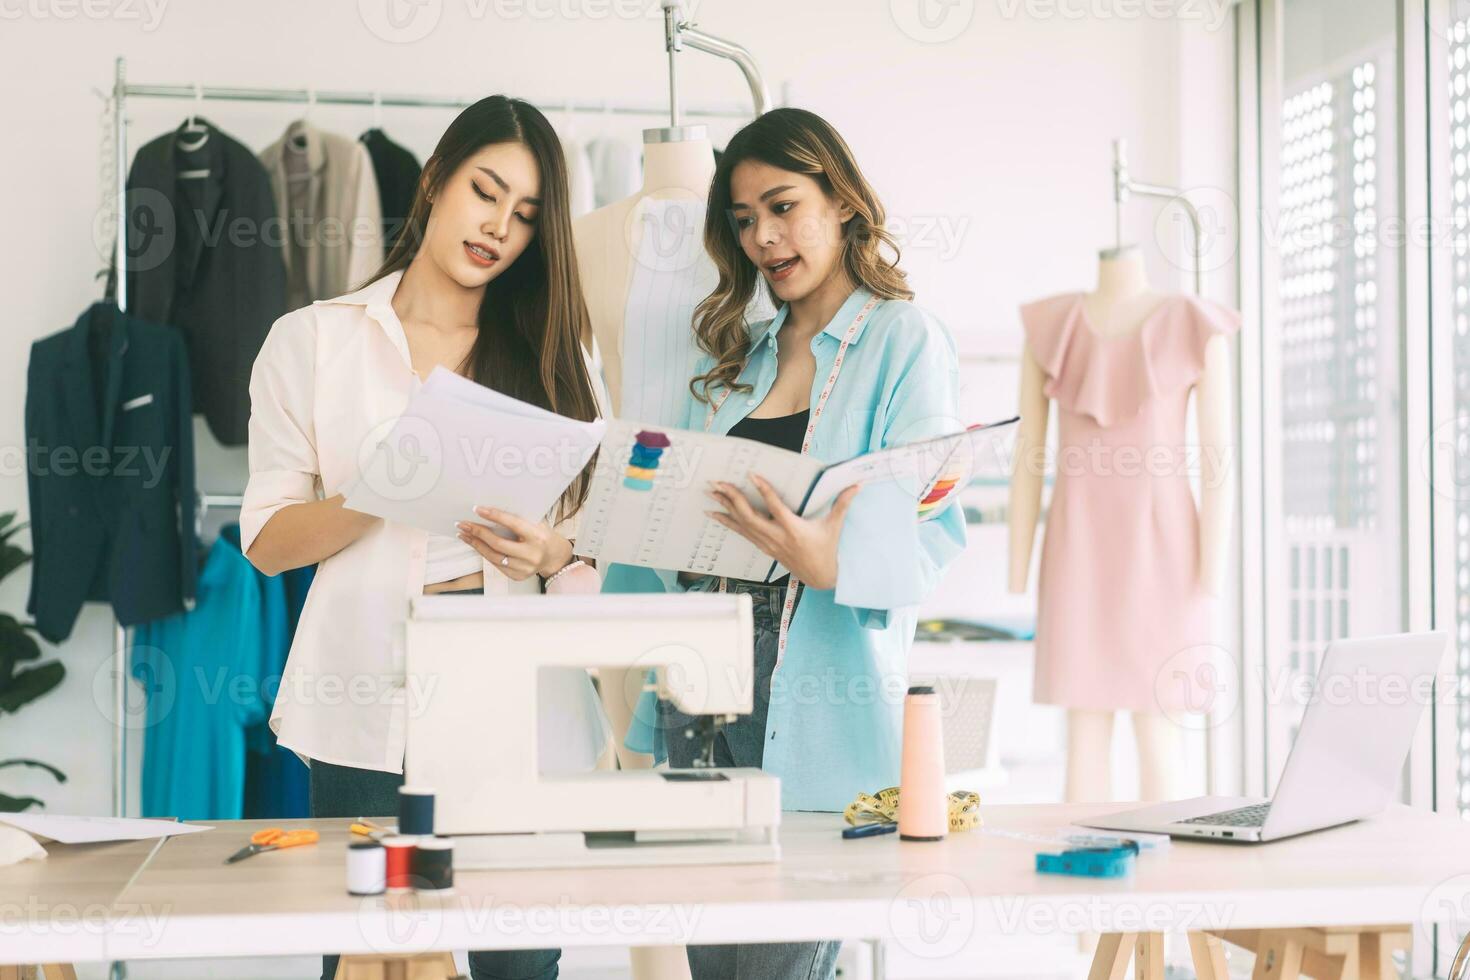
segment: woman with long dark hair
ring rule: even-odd
[[[587,493],[588,473],[579,473],[549,519],[533,523],[486,506],[476,508],[484,522],[464,522],[437,534],[343,508],[344,490],[430,371],[440,365],[506,394],[572,418],[589,421],[600,414],[598,383],[580,338],[590,335],[572,244],[566,170],[559,140],[544,116],[528,103],[495,95],[468,107],[451,123],[425,165],[405,230],[377,274],[356,292],[289,313],[274,324],[253,368],[249,441],[250,476],[240,517],[242,551],[265,574],[318,564],[269,721],[280,742],[309,762],[312,816],[335,817],[395,813],[403,772],[405,719],[430,693],[407,690],[399,640],[409,597],[427,593],[536,593],[560,573],[587,571],[572,561],[571,519]],[[592,768],[609,732],[585,672],[581,687],[541,710],[558,713],[563,742],[540,747],[542,768]],[[557,976],[558,949],[470,953],[471,974],[477,980]],[[335,975],[336,956],[324,958],[324,979]],[[486,746],[487,751],[522,751],[520,746]],[[491,523],[510,530],[512,538],[492,533]]]

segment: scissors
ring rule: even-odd
[[[318,842],[320,834],[315,830],[304,829],[287,831],[279,828],[268,828],[252,834],[251,843],[227,859],[226,863],[234,863],[266,850],[281,849]]]

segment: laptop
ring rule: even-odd
[[[1420,717],[1434,695],[1431,686],[1449,643],[1447,631],[1336,640],[1328,647],[1273,799],[1267,800],[1213,796],[1156,805],[1080,821],[1081,826],[1099,829],[1251,843],[1270,841],[1347,823],[1382,812],[1395,796]]]

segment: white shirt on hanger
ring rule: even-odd
[[[416,381],[405,333],[390,302],[403,275],[400,270],[347,295],[298,309],[275,321],[255,361],[250,384],[249,477],[240,513],[241,551],[247,552],[271,516],[284,507],[340,494],[358,477],[360,456],[370,451],[407,406]],[[432,692],[406,689],[403,631],[410,597],[423,593],[428,556],[428,531],[385,520],[320,564],[301,614],[269,722],[280,743],[304,758],[395,773],[402,773],[407,710],[423,710]],[[611,732],[587,671],[568,667],[564,676],[540,683],[542,717],[560,719],[556,745],[540,744],[544,771],[592,768]],[[481,559],[486,595],[540,593],[537,578],[512,583],[491,561]],[[605,415],[608,401],[593,352],[586,356],[600,415]],[[575,534],[574,521],[558,529],[569,537]]]

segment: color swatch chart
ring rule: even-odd
[[[610,420],[578,531],[577,552],[607,562],[767,581],[777,565],[745,539],[705,514],[719,507],[704,491],[713,481],[725,481],[744,488],[754,507],[765,508],[748,476],[754,471],[771,481],[788,504],[797,506],[822,466],[818,461],[753,441],[676,429],[666,429],[614,419]]]

